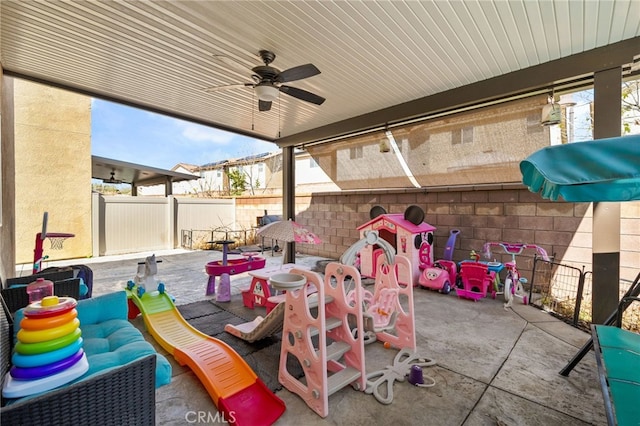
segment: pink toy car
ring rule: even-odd
[[[452,290],[452,283],[455,283],[457,278],[457,267],[455,262],[446,260],[438,260],[431,266],[425,267],[419,277],[418,282],[420,286],[434,290],[438,290],[440,293],[447,294]]]

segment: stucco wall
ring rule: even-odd
[[[91,99],[86,96],[22,80],[15,79],[15,180],[17,191],[15,195],[16,226],[16,263],[32,263],[35,235],[42,230],[43,212],[48,212],[48,232],[74,233],[76,237],[66,240],[61,251],[51,250],[49,241],[45,241],[44,250],[51,260],[83,257],[91,254]]]
[[[1,196],[0,211],[0,278],[5,279],[14,275],[15,254],[14,249],[14,224],[15,219],[14,196],[15,192],[14,181],[14,163],[9,159],[13,158],[14,152],[13,123],[13,79],[5,77],[0,71],[0,174],[0,192]]]

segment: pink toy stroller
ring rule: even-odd
[[[496,295],[495,290],[493,287],[493,283],[495,279],[495,272],[489,270],[487,264],[476,262],[463,262],[461,266],[460,274],[462,283],[462,288],[455,289],[458,296],[476,301],[487,296],[487,292],[490,287],[492,289],[491,294],[494,299]]]

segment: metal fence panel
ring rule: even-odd
[[[530,290],[530,304],[549,312],[575,326],[589,331],[592,320],[592,272],[582,270],[576,267],[558,263],[545,261],[541,258],[535,257]],[[623,316],[623,324],[625,328],[635,331],[640,331],[640,304],[635,304],[626,310]],[[631,286],[631,281],[621,280],[619,299],[623,296]]]

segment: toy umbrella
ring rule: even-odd
[[[270,223],[260,228],[256,233],[262,237],[269,238],[277,241],[310,244],[319,244],[323,241],[319,237],[301,225],[290,219],[286,221],[278,221]],[[283,251],[283,259],[285,259],[285,254]]]
[[[561,198],[569,202],[592,202],[640,200],[640,135],[634,135],[547,147],[533,153],[520,164],[524,184],[533,192],[540,192],[542,197],[554,200]]]

